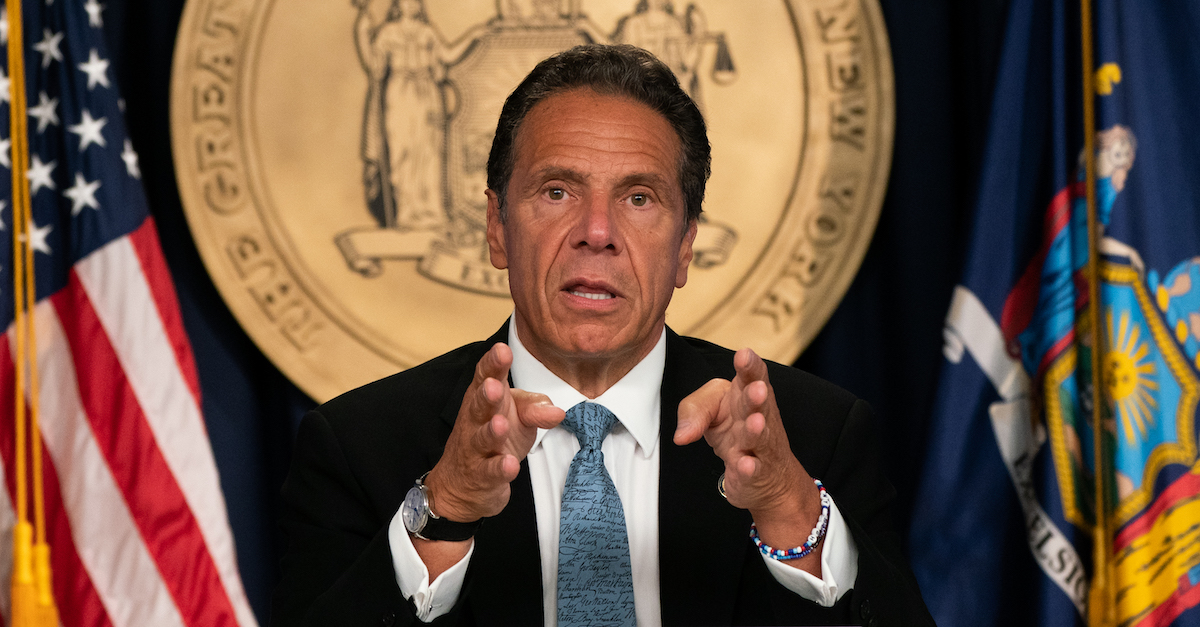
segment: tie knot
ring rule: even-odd
[[[582,449],[599,449],[603,441],[616,422],[616,417],[612,412],[602,405],[585,401],[574,406],[568,410],[562,424],[566,428],[577,437]]]

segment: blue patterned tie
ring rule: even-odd
[[[572,460],[564,488],[560,522],[557,597],[559,627],[594,626],[636,626],[628,539],[622,505],[612,480],[605,468],[601,444],[616,421],[614,414],[601,405],[584,401],[568,410],[562,425],[578,437],[581,449]]]

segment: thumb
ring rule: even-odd
[[[512,389],[511,393],[518,418],[522,424],[528,427],[534,427],[546,429],[551,429],[558,425],[565,418],[565,412],[552,404],[548,396],[519,389]]]
[[[713,425],[719,422],[721,404],[730,387],[730,381],[717,378],[711,380],[699,389],[681,400],[677,413],[678,421],[673,440],[678,445],[684,445],[697,441]]]

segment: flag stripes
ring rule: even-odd
[[[232,609],[240,625],[254,620],[245,597],[236,564],[234,542],[225,517],[226,508],[212,451],[206,446],[196,446],[196,442],[207,442],[207,435],[197,398],[195,371],[174,295],[173,286],[158,248],[153,222],[149,219],[126,239],[116,240],[75,265],[74,271],[119,359],[142,413],[175,484],[204,543],[195,547],[194,559],[203,559],[214,567],[223,591],[231,591],[236,600],[223,595],[225,605]],[[171,363],[182,364],[179,368],[160,367]]]
[[[105,340],[107,336],[74,271],[66,287],[51,297],[75,364],[87,364],[87,372],[78,372],[78,385],[84,413],[123,499],[129,506],[133,519],[188,625],[218,625],[231,623],[232,613],[194,517],[157,443],[148,420],[112,345]]]
[[[57,468],[57,486],[61,493],[61,503],[47,502],[47,512],[65,511],[71,528],[71,536],[86,574],[94,586],[109,619],[115,627],[139,625],[182,625],[155,564],[144,544],[87,420],[76,382],[76,371],[65,335],[52,305],[44,300],[35,310],[39,347],[39,364],[42,370],[41,385],[56,392],[42,402],[42,433],[48,454],[46,460]],[[52,547],[55,573],[63,567],[61,553],[64,547]],[[129,590],[150,591],[143,599],[130,596]],[[64,599],[62,606],[72,605],[74,599]],[[6,458],[6,465],[11,466],[11,458]]]
[[[160,296],[164,287],[173,289],[156,247],[153,223],[149,219],[130,236],[116,239],[75,265],[64,289],[38,304],[35,312],[42,394],[42,430],[46,448],[46,502],[57,594],[64,624],[99,627],[255,625],[255,620],[242,590],[211,451],[194,444],[208,441],[195,394],[182,363],[191,361],[177,308]],[[11,538],[13,440],[11,341],[7,334],[0,343],[0,426],[7,425],[0,437],[8,493],[0,499],[0,523]],[[11,563],[11,542],[0,545],[0,567]],[[0,608],[7,619],[8,589],[0,586]],[[165,304],[172,314],[161,315]]]
[[[199,406],[200,393],[199,380],[190,345],[184,327],[172,279],[159,247],[154,220],[150,216],[143,225],[128,235],[128,239],[140,264],[141,271],[154,303],[159,320],[175,356],[175,361],[196,405]],[[203,420],[200,424],[203,429]]]

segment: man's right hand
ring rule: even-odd
[[[507,383],[512,360],[512,351],[505,343],[496,343],[478,362],[472,382],[465,395],[442,456],[425,480],[431,510],[440,517],[459,522],[469,522],[500,513],[509,501],[510,483],[518,474],[521,461],[526,457],[534,442],[537,428],[554,428],[564,419],[564,411],[552,405],[547,396],[511,388]]]

